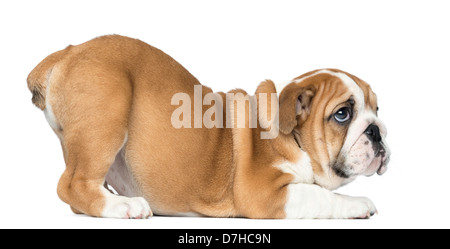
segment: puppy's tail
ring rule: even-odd
[[[42,110],[44,110],[46,106],[45,107],[46,90],[47,84],[53,68],[55,64],[61,60],[67,53],[71,48],[73,46],[68,46],[67,48],[54,53],[48,56],[37,65],[30,73],[27,78],[28,87],[32,94],[32,101],[36,106]]]

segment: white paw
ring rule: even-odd
[[[145,219],[153,215],[151,211],[150,207],[148,203],[144,198],[140,197],[132,197],[132,198],[121,196],[113,195],[112,194],[105,196],[106,202],[104,208],[102,212],[102,216],[108,218],[113,218],[136,219]]]
[[[343,203],[339,209],[339,213],[337,214],[337,218],[349,218],[362,219],[369,218],[377,212],[377,210],[375,206],[371,200],[365,197],[353,197],[340,195],[343,199]]]

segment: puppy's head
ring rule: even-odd
[[[376,96],[368,84],[354,76],[345,72],[333,69],[313,71],[296,78],[282,90],[279,96],[280,107],[279,112],[279,129],[281,133],[294,136],[302,150],[308,153],[312,163],[316,183],[328,189],[334,189],[353,180],[359,175],[371,175],[376,172],[380,175],[386,171],[390,155],[390,151],[386,143],[386,128],[377,115],[378,108]]]

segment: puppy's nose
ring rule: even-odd
[[[365,131],[365,133],[372,141],[373,142],[380,142],[381,140],[381,138],[380,131],[378,126],[374,124],[370,124]]]

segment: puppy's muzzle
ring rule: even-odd
[[[379,175],[383,174],[386,170],[386,165],[388,161],[388,155],[386,155],[386,150],[381,138],[380,130],[378,126],[374,124],[370,124],[366,129],[364,132],[372,143],[375,156],[376,157],[381,157],[381,163],[377,171]]]
[[[374,124],[370,124],[364,132],[372,142],[373,143],[377,143],[381,142],[382,138],[381,139],[380,131],[378,126]]]

